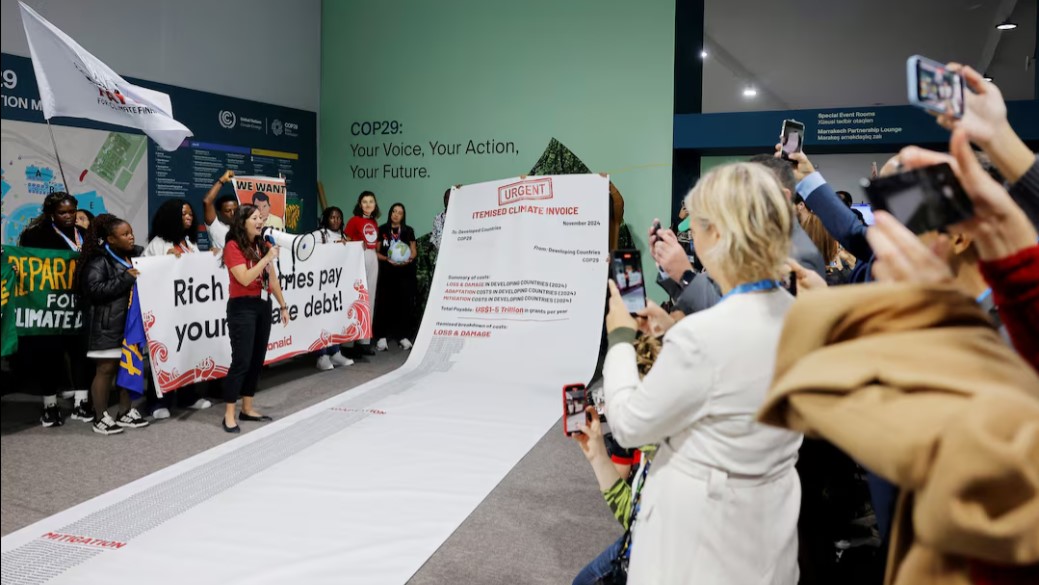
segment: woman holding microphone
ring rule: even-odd
[[[224,431],[231,433],[241,432],[235,417],[235,408],[238,398],[242,397],[241,421],[272,421],[271,417],[261,414],[254,409],[253,400],[265,358],[272,322],[271,294],[280,304],[280,320],[285,327],[289,322],[288,312],[277,275],[271,262],[279,256],[278,246],[269,245],[261,236],[263,221],[258,209],[251,205],[242,205],[235,213],[224,247],[222,259],[229,272],[229,298],[227,306],[227,322],[232,351],[232,360],[224,385],[225,412],[222,424]]]

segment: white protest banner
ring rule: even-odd
[[[192,132],[174,119],[170,98],[167,94],[131,84],[83,48],[70,37],[20,1],[22,20],[31,55],[40,95],[40,102],[46,119],[62,116],[83,118],[141,129],[163,149],[169,151],[177,149]]]
[[[232,179],[236,195],[241,205],[251,204],[257,207],[265,221],[264,225],[281,230],[285,229],[285,218],[287,202],[286,182],[284,178],[277,178],[257,176],[240,176]]]
[[[207,253],[183,255],[180,259],[171,255],[134,259],[134,266],[140,270],[138,286],[154,381],[160,392],[167,392],[188,384],[224,377],[232,361],[226,321],[226,306],[228,290],[228,270],[220,265],[220,258]],[[306,261],[279,260],[279,278],[289,310],[290,322],[287,327],[280,325],[277,304],[272,307],[272,326],[266,359],[269,363],[312,352],[327,346],[371,337],[371,314],[365,277],[362,246],[358,243],[317,245]]]

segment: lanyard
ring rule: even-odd
[[[732,289],[722,297],[723,301],[726,297],[755,292],[772,290],[783,287],[778,280],[764,279],[758,281],[740,284]]]
[[[640,508],[640,502],[643,488],[645,484],[651,462],[647,457],[637,484],[633,486],[634,493],[632,503],[632,512],[629,521],[628,528],[624,535],[621,547],[617,557],[625,562],[630,558],[631,544],[631,532],[638,515]],[[644,453],[641,455],[645,458],[648,456]]]
[[[981,304],[990,297],[993,289],[989,288],[978,296],[975,301],[979,304]]]
[[[180,249],[183,253],[191,253],[194,251],[187,245],[186,240],[183,240],[179,243],[178,243],[176,247]]]
[[[82,238],[78,230],[74,225],[73,228],[75,243],[71,240],[52,223],[52,227],[56,233],[64,239],[70,248],[75,251],[80,251],[82,247]]]
[[[114,253],[110,247],[110,245],[106,243],[104,247],[111,256],[113,258],[120,264],[129,270],[133,268],[131,264],[127,261],[121,258]]]
[[[401,238],[402,227],[397,228],[396,234],[394,234],[394,228],[390,226],[389,233],[390,237],[393,242],[400,242]]]

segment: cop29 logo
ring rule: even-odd
[[[218,117],[220,125],[226,129],[231,129],[235,127],[237,123],[237,118],[235,113],[231,111],[225,110],[221,110]]]
[[[283,132],[283,123],[278,119],[274,119],[271,124],[271,129],[272,133],[276,136],[280,136]]]

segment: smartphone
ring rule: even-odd
[[[797,275],[795,271],[791,271],[788,276],[787,289],[789,293],[793,296],[797,297]]]
[[[879,209],[890,213],[914,233],[918,234],[941,229],[968,219],[974,215],[973,205],[949,165],[944,163],[872,180],[862,179],[862,185],[874,210]]]
[[[918,107],[941,114],[949,114],[958,118],[964,114],[965,85],[963,77],[959,73],[948,70],[946,65],[915,54],[907,60],[907,85],[909,102]]]
[[[803,148],[805,125],[802,123],[792,119],[784,119],[781,132],[781,157],[786,160],[789,160],[790,155],[797,152],[801,152]]]
[[[611,275],[616,284],[629,313],[634,314],[646,307],[646,292],[645,279],[642,272],[642,264],[640,251],[632,249],[626,250],[617,250],[613,252],[612,257]]]
[[[579,383],[577,384],[570,384],[563,386],[563,410],[564,432],[566,436],[572,436],[581,432],[580,429],[581,425],[589,423],[588,414],[585,409],[589,405],[588,396],[585,384]]]

